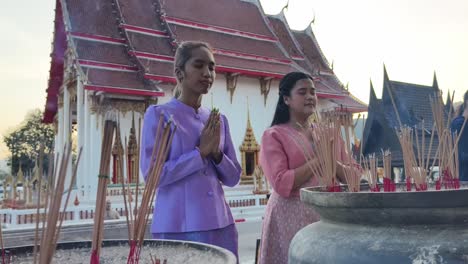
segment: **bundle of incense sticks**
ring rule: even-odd
[[[35,233],[34,250],[33,248],[34,262],[32,263],[36,263],[37,259],[38,238],[40,213],[41,201],[41,192],[43,168],[43,160],[44,150],[45,146],[44,143],[41,143],[38,161],[39,159],[39,165],[37,169],[38,169],[39,173],[38,172],[39,177],[37,186],[38,186],[37,190],[38,190],[37,202],[36,207],[37,205],[36,212],[36,217],[35,221],[36,221]],[[49,155],[49,170],[52,171],[53,169],[51,163],[52,161],[53,163],[53,156]]]
[[[129,227],[132,231],[130,232],[130,250],[127,261],[128,264],[135,264],[139,263],[141,249],[143,245],[145,232],[149,217],[150,210],[155,198],[156,191],[159,185],[160,177],[175,131],[178,127],[173,123],[172,117],[164,124],[164,114],[161,113],[156,131],[154,144],[151,160],[151,165],[146,180],[146,182],[141,199],[141,205],[134,219],[128,219]]]
[[[396,190],[396,186],[392,179],[391,178],[391,153],[389,150],[383,151],[382,149],[382,156],[384,172],[384,180],[383,184],[384,188],[384,192],[395,192]]]
[[[95,210],[93,235],[92,240],[92,252],[90,262],[92,264],[98,264],[100,261],[99,257],[100,255],[101,245],[103,237],[106,200],[107,185],[109,180],[111,154],[112,150],[112,143],[115,127],[115,123],[112,116],[108,115],[104,124],[103,135],[101,149],[101,156],[99,173],[98,178],[98,185]]]
[[[423,140],[419,140],[418,133],[418,129],[413,129],[409,127],[404,126],[397,132],[400,143],[402,149],[402,153],[404,161],[405,171],[406,177],[407,191],[411,191],[412,186],[411,183],[411,179],[414,181],[415,187],[417,191],[423,191],[427,190],[427,185],[426,180],[427,176],[427,172],[424,165],[424,160],[422,153],[424,150],[420,142],[424,144]],[[417,153],[415,155],[414,146],[416,145]]]
[[[48,190],[46,193],[46,199],[45,216],[42,229],[42,234],[39,251],[39,257],[35,251],[34,259],[34,263],[37,263],[38,258],[40,264],[50,264],[56,249],[56,245],[60,236],[60,232],[71,193],[72,188],[76,177],[78,165],[81,157],[81,148],[79,151],[77,161],[74,167],[69,186],[68,185],[67,195],[64,203],[62,204],[62,200],[65,189],[65,181],[67,170],[71,155],[71,143],[68,143],[65,147],[62,155],[58,154],[56,165],[60,159],[60,164],[58,168],[49,174],[54,176],[49,178],[50,181]],[[35,241],[37,245],[38,237],[38,232],[36,232]],[[40,218],[40,214],[36,214],[36,219]],[[52,166],[48,168],[52,171]],[[61,212],[62,205],[63,207],[63,211]]]
[[[459,166],[458,147],[459,133],[452,133],[447,128],[443,133],[441,138],[442,144],[440,147],[439,157],[441,166],[439,166],[443,169],[442,178],[442,182],[436,182],[436,188],[441,186],[442,183],[446,189],[460,189],[459,176]]]
[[[288,135],[298,147],[302,149],[307,161],[315,160],[315,162],[307,162],[308,165],[313,174],[317,176],[320,185],[326,186],[328,192],[340,192],[341,188],[336,180],[337,162],[339,155],[339,149],[342,142],[340,135],[340,119],[335,115],[330,115],[330,117],[318,122],[312,127],[311,125],[304,126],[297,124],[303,136],[298,136],[287,132]],[[350,172],[348,176],[355,175]],[[308,146],[312,146],[309,150]]]
[[[343,163],[343,170],[348,187],[348,191],[351,192],[359,192],[360,190],[361,169],[350,157],[347,162]]]
[[[431,169],[431,173],[438,158],[439,163],[439,167],[442,174],[436,182],[436,189],[440,190],[442,185],[447,189],[457,189],[460,187],[459,178],[459,167],[458,144],[460,136],[465,128],[467,119],[466,118],[459,133],[453,133],[450,129],[450,121],[454,118],[451,107],[447,116],[447,120],[444,120],[444,107],[441,93],[437,93],[435,97],[431,98],[431,106],[435,122],[436,129],[439,139],[439,143],[435,157]],[[454,92],[452,95],[452,103],[454,96]]]
[[[121,179],[120,180],[124,202],[126,218],[127,222],[128,232],[128,236],[130,239],[130,230],[131,232],[130,226],[129,217],[132,217],[131,210],[128,210],[127,195],[126,195],[130,190],[129,186],[124,183],[129,181],[124,177],[125,174],[124,169],[124,165],[128,163],[125,162],[126,152],[126,148],[123,148],[115,152],[114,164],[114,168],[117,179]],[[120,118],[118,123],[117,121],[115,138],[114,143],[121,139],[119,138],[120,134]],[[126,144],[126,138],[125,140],[125,146]]]
[[[3,237],[2,223],[0,221],[0,236],[1,252],[1,256],[2,264],[7,264],[11,263],[11,261],[8,255],[5,250],[4,246]]]
[[[334,114],[339,120],[340,125],[344,128],[345,136],[344,134],[345,144],[345,155],[344,160],[342,164],[342,168],[348,187],[348,192],[360,192],[360,181],[362,172],[362,168],[355,161],[351,147],[350,129],[355,138],[355,133],[354,128],[361,116],[359,115],[355,125],[353,123],[352,114],[345,111],[339,111]]]
[[[378,159],[375,154],[372,154],[367,157],[369,158],[362,158],[364,169],[366,173],[366,178],[368,182],[371,192],[379,192],[380,190],[378,183],[378,175],[377,171],[378,165]]]

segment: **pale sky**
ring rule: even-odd
[[[445,92],[456,90],[456,100],[460,100],[462,95],[468,88],[468,79],[464,75],[468,62],[468,1],[463,0],[291,0],[286,15],[290,27],[294,29],[304,29],[312,19],[315,12],[316,19],[312,27],[323,52],[329,61],[334,63],[334,70],[339,79],[345,84],[349,82],[350,91],[361,100],[368,103],[369,89],[369,80],[372,79],[378,98],[381,94],[384,62],[390,79],[426,85],[431,85],[434,71],[436,71],[440,88]],[[55,2],[54,0],[33,1],[29,0],[3,1],[0,13],[0,23],[2,27],[0,57],[0,82],[2,89],[0,104],[1,121],[0,126],[0,159],[8,153],[1,136],[21,122],[28,111],[34,108],[43,108],[45,103],[50,58]],[[260,0],[267,14],[277,14],[285,4],[287,0]]]

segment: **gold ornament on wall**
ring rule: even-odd
[[[266,103],[268,95],[270,91],[272,80],[272,78],[268,77],[262,77],[258,80],[260,81],[260,87],[261,95],[265,96],[264,97],[264,106],[266,106]]]
[[[233,95],[237,85],[237,81],[239,74],[237,73],[227,73],[225,74],[226,82],[226,87],[230,94],[230,102],[232,105]]]

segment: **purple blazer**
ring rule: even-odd
[[[220,149],[223,154],[222,161],[216,165],[212,160],[202,159],[198,148],[201,132],[210,115],[210,110],[201,106],[197,112],[191,107],[175,99],[165,104],[150,106],[145,113],[142,134],[142,143],[140,157],[140,168],[145,178],[148,173],[157,125],[162,111],[167,122],[171,115],[177,126],[167,159],[163,168],[157,193],[155,207],[151,229],[151,233],[166,233],[204,231],[222,228],[234,223],[230,208],[225,200],[222,184],[233,187],[240,181],[241,168],[237,160],[226,117],[221,115],[221,132]]]

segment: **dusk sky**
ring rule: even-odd
[[[400,81],[428,85],[432,84],[433,75],[436,70],[439,87],[445,92],[456,90],[455,98],[459,101],[468,87],[468,79],[465,72],[468,62],[468,1],[462,0],[353,0],[290,0],[289,7],[285,12],[290,27],[299,30],[306,28],[315,15],[315,22],[312,27],[322,50],[330,63],[334,61],[334,70],[339,79],[345,84],[349,82],[349,89],[357,97],[367,103],[369,95],[369,81],[372,80],[378,97],[382,94],[383,64],[385,63],[390,79]],[[9,154],[3,142],[3,135],[20,123],[29,110],[44,107],[45,101],[50,58],[55,2],[51,0],[34,1],[16,0],[3,2],[0,12],[0,21],[3,26],[0,68],[0,82],[2,86],[2,95],[0,101],[0,111],[2,115],[0,126],[0,159]],[[288,1],[282,0],[260,0],[266,13],[277,14]]]

